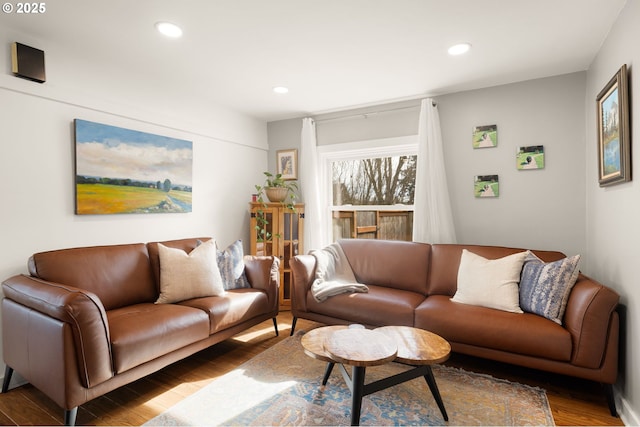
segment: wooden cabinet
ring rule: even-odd
[[[291,308],[291,277],[290,260],[296,255],[303,254],[304,211],[304,204],[295,204],[295,210],[289,209],[281,203],[270,203],[250,202],[250,250],[252,255],[274,255],[280,259],[280,289],[279,301],[280,309],[287,310]],[[264,215],[265,221],[258,221],[259,215]]]

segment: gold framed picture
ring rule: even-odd
[[[276,155],[277,174],[281,174],[282,179],[287,180],[298,180],[298,168],[297,149],[287,149],[285,150],[277,150]]]
[[[596,97],[597,109],[598,172],[599,183],[601,187],[613,185],[631,180],[631,170],[630,145],[627,70],[626,64],[624,64]]]

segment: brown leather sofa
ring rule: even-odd
[[[562,325],[535,314],[527,313],[520,314],[450,301],[457,288],[457,275],[463,248],[489,259],[498,259],[525,249],[488,246],[432,244],[393,241],[345,239],[340,243],[358,282],[366,284],[369,289],[368,293],[347,293],[334,296],[318,303],[309,291],[315,278],[316,258],[311,255],[297,255],[292,261],[292,312],[294,320],[302,318],[327,324],[358,323],[373,327],[387,325],[402,325],[418,327],[438,334],[449,341],[453,351],[531,368],[597,381],[604,385],[612,415],[616,415],[612,385],[617,380],[618,362],[619,319],[616,309],[620,298],[617,293],[581,273],[570,294]],[[531,251],[546,263],[566,257],[563,253],[548,251]]]
[[[158,247],[156,243],[86,247],[37,253],[30,258],[28,266],[30,275],[17,275],[2,282],[4,297],[2,304],[3,354],[6,366],[2,392],[6,392],[14,370],[65,410],[65,424],[73,426],[79,405],[147,375],[232,336],[272,317],[277,336],[279,261],[273,257],[244,257],[245,272],[251,288],[229,290],[222,296],[198,298],[173,304],[154,304],[159,294],[160,271]],[[191,252],[202,239],[195,238],[161,242],[167,246]]]

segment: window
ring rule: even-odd
[[[321,151],[321,159],[324,168],[323,181],[327,187],[325,194],[330,202],[331,234],[329,240],[335,241],[341,238],[364,238],[398,240],[411,240],[413,229],[413,212],[417,151],[417,138],[413,136],[330,146]]]
[[[333,187],[332,197],[334,206],[347,205],[393,205],[398,204],[413,205],[414,198],[416,163],[417,155],[399,155],[393,156],[367,158],[347,160],[336,160],[331,162],[332,182]]]

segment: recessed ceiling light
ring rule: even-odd
[[[274,87],[273,88],[273,92],[277,94],[285,94],[289,92],[289,90],[287,87],[281,86],[276,86]]]
[[[181,28],[176,25],[172,23],[166,22],[159,22],[155,24],[157,30],[162,34],[168,37],[173,38],[177,38],[181,37],[183,33]]]
[[[471,48],[471,44],[469,43],[460,43],[450,47],[447,52],[451,55],[460,55],[465,53]]]

